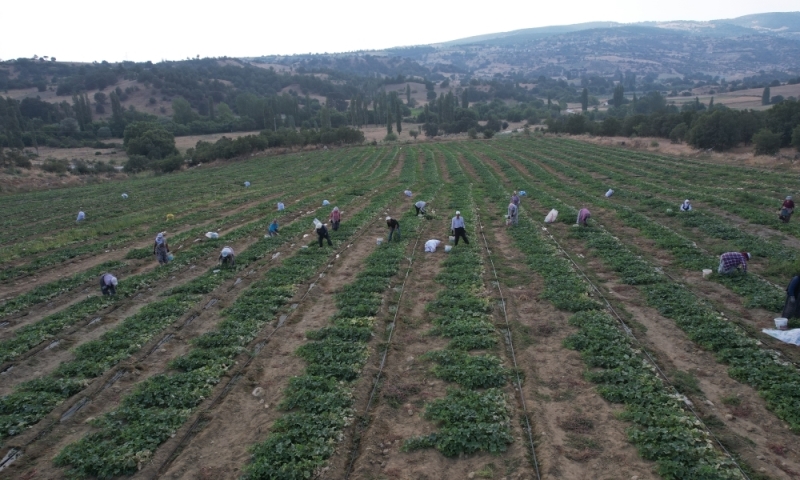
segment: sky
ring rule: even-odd
[[[138,0],[131,2],[41,0],[30,2],[10,0],[2,9],[4,20],[0,29],[0,59],[40,56],[56,57],[60,61],[143,61],[180,60],[189,57],[248,57],[305,53],[330,53],[436,43],[477,35],[528,28],[598,21],[630,22],[678,20],[713,20],[757,13],[795,11],[800,10],[799,0],[730,0],[649,2],[642,0],[572,0],[568,2],[520,1],[401,1],[359,0],[253,1],[231,0],[212,2],[202,0],[177,2],[173,0]]]

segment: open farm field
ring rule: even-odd
[[[717,163],[546,136],[508,134],[489,140],[427,142],[308,151],[202,166],[178,173],[3,196],[0,289],[0,479],[123,478],[146,479],[601,479],[796,479],[800,474],[800,350],[764,334],[783,307],[785,285],[800,266],[800,225],[778,221],[776,212],[785,196],[799,194],[796,181],[779,169]],[[717,275],[718,254],[745,250],[752,253],[747,274]],[[340,227],[319,243],[311,221],[327,221],[334,205],[343,212]],[[165,230],[174,261],[159,267],[153,256],[154,236]],[[505,215],[513,191],[523,190],[518,224],[507,225]],[[456,209],[465,221],[466,241],[447,245]],[[120,278],[115,296],[101,296],[98,283],[105,271]],[[218,266],[218,254],[225,245],[235,249],[236,265]],[[579,208],[592,211],[588,227],[573,226]],[[401,233],[388,240],[387,215],[399,221]],[[278,237],[264,236],[273,218],[281,224]],[[431,238],[444,242],[432,254],[424,251]],[[684,198],[692,199],[693,212],[677,212]],[[414,202],[427,201],[426,215],[416,215]],[[559,211],[558,222],[543,223],[551,208]],[[88,214],[85,222],[74,221],[79,208]]]

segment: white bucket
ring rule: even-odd
[[[451,251],[453,247],[450,245],[446,245],[444,248],[445,252],[449,252]]]
[[[377,245],[381,246],[383,242],[383,238],[377,238],[376,241]]]
[[[707,277],[708,276],[712,273],[712,270],[710,269],[703,269],[702,272],[703,278]]]
[[[455,236],[449,236],[449,238],[448,239],[450,244],[454,244],[455,242]]]
[[[777,329],[780,330],[787,330],[788,326],[788,319],[786,318],[775,318],[774,321]]]

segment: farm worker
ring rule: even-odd
[[[84,221],[86,218],[86,213],[81,210],[79,210],[76,221],[76,223],[79,222]]]
[[[323,206],[327,206],[331,204],[330,203],[328,200],[323,200],[322,204]]]
[[[222,250],[218,258],[219,264],[221,265],[230,264],[230,266],[235,266],[235,254],[233,249],[229,246],[225,246]]]
[[[282,211],[285,210],[285,206],[283,202],[278,202],[277,205],[277,209],[278,211]]]
[[[419,215],[421,212],[424,216],[426,212],[425,208],[427,204],[425,201],[419,201],[415,203],[416,214]]]
[[[609,198],[614,194],[614,190],[613,189],[609,189],[605,194],[606,199],[607,198]]]
[[[128,198],[128,194],[126,193],[124,193],[121,195],[123,199],[127,199]]]
[[[751,258],[751,254],[747,252],[727,252],[720,255],[720,261],[718,269],[718,274],[731,274],[740,267],[744,274],[747,272],[747,261]]]
[[[249,181],[245,181],[244,184],[245,187],[249,187],[251,185]]]
[[[116,277],[110,273],[104,273],[100,279],[100,283],[101,291],[103,295],[116,295],[116,288],[118,281]]]
[[[584,207],[579,211],[576,223],[579,225],[584,226],[588,226],[588,220],[591,216],[591,215],[590,211],[586,208]]]
[[[787,319],[791,318],[800,317],[800,309],[797,300],[798,295],[800,295],[800,273],[792,278],[787,288],[787,298],[782,313],[782,317]]]
[[[341,213],[338,207],[336,205],[331,213],[329,219],[331,223],[333,231],[337,231],[338,230],[341,219]]]
[[[168,243],[166,237],[166,232],[160,232],[156,237],[154,243],[154,247],[153,251],[160,265],[164,265],[169,262],[168,256],[169,250]]]
[[[511,224],[512,225],[518,225],[518,206],[512,201],[508,206],[508,216],[507,225]]]
[[[681,204],[680,209],[680,210],[684,212],[688,212],[692,210],[692,206],[689,200],[687,199]]]
[[[443,242],[440,241],[435,239],[431,239],[426,242],[424,246],[424,251],[430,253],[435,252],[437,247]]]
[[[458,245],[459,238],[463,238],[464,242],[467,244],[469,244],[466,234],[465,223],[463,217],[461,217],[460,211],[456,211],[456,216],[452,218],[451,225],[451,229],[455,238],[455,245]]]
[[[410,197],[408,198],[412,197],[412,191],[408,189],[407,188],[404,192],[405,196]]]
[[[273,219],[269,226],[268,235],[270,237],[274,237],[278,236],[278,230],[279,226],[277,220],[278,219]]]
[[[396,231],[397,235],[397,240],[400,240],[400,225],[398,221],[390,216],[387,216],[386,219],[387,226],[390,230],[389,234],[388,241],[391,241],[393,236]]]
[[[518,207],[520,204],[520,198],[518,195],[517,191],[514,191],[512,196],[511,199],[511,203],[512,203]]]
[[[323,239],[327,239],[328,246],[333,246],[332,242],[325,224],[319,224],[316,229],[316,232],[318,236],[319,247],[321,248],[323,245]]]
[[[794,203],[791,196],[787,196],[785,200],[782,205],[779,217],[784,223],[788,223],[793,213],[794,207]]]
[[[170,214],[172,213],[166,215],[166,220],[169,221],[173,220],[174,218],[174,214]]]

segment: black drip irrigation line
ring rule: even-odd
[[[573,266],[596,293],[603,301],[608,309],[619,322],[625,332],[639,347],[661,377],[663,382],[679,396],[684,399],[683,404],[703,427],[707,434],[712,437],[719,447],[734,464],[745,479],[750,480],[750,478],[741,467],[739,463],[719,439],[707,426],[701,419],[693,407],[690,401],[675,388],[648,350],[634,334],[630,328],[595,284],[591,280],[581,267],[577,264],[569,254],[560,244],[553,235],[546,227],[542,227],[549,237],[554,243],[557,249],[566,256]]]
[[[389,334],[383,353],[377,374],[376,374],[368,401],[363,413],[364,420],[369,413],[378,390],[379,383],[385,367],[388,355],[394,336],[400,309],[399,306],[405,292],[405,286],[408,280],[413,264],[414,254],[424,231],[422,228],[419,234],[418,234],[410,257],[406,257],[408,264],[401,287],[400,295],[397,300],[397,308],[393,317]],[[348,480],[357,457],[357,454],[360,443],[354,437],[354,444],[351,449],[349,462],[344,476],[344,480]]]
[[[213,400],[201,411],[197,413],[197,417],[182,438],[169,454],[166,459],[159,467],[151,478],[155,479],[160,477],[176,458],[176,454],[193,435],[198,426],[205,420],[207,415],[227,395],[242,376],[244,371],[252,361],[263,349],[270,340],[285,324],[289,317],[299,310],[299,306],[313,289],[319,280],[324,276],[326,271],[332,267],[335,260],[339,255],[349,248],[371,228],[382,215],[378,214],[375,220],[364,226],[361,232],[332,254],[331,259],[319,273],[317,279],[311,283],[306,291],[299,300],[291,305],[291,311],[279,317],[278,324],[271,332],[261,339],[255,339],[250,343],[254,345],[254,352],[230,379]]]
[[[500,282],[484,230],[484,226],[481,220],[480,214],[476,214],[476,218],[486,251],[487,257],[492,267],[493,274],[501,300],[502,309],[507,331],[507,338],[515,373],[515,382],[519,394],[526,426],[526,431],[529,443],[532,458],[537,480],[541,480],[540,472],[537,457],[535,451],[535,443],[533,438],[532,427],[524,393],[522,387],[522,382],[515,352],[505,298],[503,294]]]

